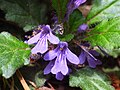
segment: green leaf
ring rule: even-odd
[[[87,67],[88,68],[84,68],[79,70],[75,73],[70,75],[69,84],[70,86],[75,87],[79,87],[83,90],[116,90],[109,84],[111,84],[108,78],[104,73],[99,71],[99,70],[92,69]]]
[[[65,35],[59,36],[60,40],[63,41],[69,42],[74,38],[74,34],[69,34]]]
[[[6,32],[2,32],[0,35],[0,74],[6,78],[8,78],[12,76],[18,68],[22,67],[21,66],[29,64],[29,62],[28,58],[30,54],[30,49],[28,45],[23,42],[20,41],[14,37],[10,34]]]
[[[36,26],[28,25],[27,25],[22,29],[26,32],[33,30]]]
[[[69,26],[71,31],[77,31],[78,27],[82,24],[84,23],[85,19],[82,14],[79,10],[75,10],[70,16],[69,22]]]
[[[45,77],[43,73],[43,71],[39,71],[35,76],[35,82],[38,88],[39,87],[44,85],[46,81]]]
[[[47,19],[46,16],[47,7],[46,4],[40,3],[40,1],[38,0],[0,0],[0,9],[4,10],[6,12],[6,16],[5,16],[7,20],[8,20],[18,23],[20,26],[25,27],[27,25],[33,26],[35,25],[39,25],[41,23],[45,23]]]
[[[94,0],[94,2],[92,8],[87,17],[86,20],[88,23],[89,24],[93,24],[93,23],[101,21],[105,19],[108,19],[120,16],[120,6],[119,8],[120,4],[120,0]]]
[[[74,38],[74,35],[72,34],[69,34],[65,35],[64,39],[65,37],[65,41],[69,42],[70,41]]]
[[[109,20],[105,20],[94,28],[91,32],[88,33],[88,37],[84,39],[91,42],[92,46],[101,46],[106,52],[115,57],[120,54],[120,24],[119,26],[120,22],[120,17],[119,17]]]
[[[66,9],[67,5],[67,2],[69,1],[65,0],[52,0],[52,5],[55,10],[56,10],[58,17],[58,18],[60,21],[64,18],[66,11],[67,7]]]

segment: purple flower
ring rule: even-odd
[[[31,38],[29,39],[27,43],[30,44],[36,44],[36,45],[32,50],[32,54],[35,54],[39,52],[43,54],[44,53],[48,50],[48,44],[47,40],[48,40],[53,44],[58,44],[59,42],[58,36],[57,38],[56,36],[52,34],[51,29],[49,25],[43,25],[45,26],[41,26],[43,27],[39,29],[40,31],[40,32]]]
[[[44,74],[47,74],[51,72],[52,74],[56,74],[56,78],[60,80],[60,77],[64,77],[61,75],[67,75],[69,73],[69,69],[67,65],[67,60],[72,63],[75,64],[79,64],[79,58],[68,49],[68,44],[65,42],[60,42],[57,47],[58,48],[56,48],[53,50],[52,50],[45,54],[44,59],[44,60],[49,61],[47,60],[51,60],[53,61],[50,61],[50,62],[44,70]],[[56,60],[53,60],[54,59],[56,58]]]
[[[44,70],[44,74],[48,74],[52,71],[51,70],[55,63],[55,60],[50,61],[49,63]],[[62,80],[64,77],[64,75],[60,72],[59,71],[56,75],[56,79],[58,80]]]
[[[103,63],[101,61],[95,58],[94,56],[99,56],[99,53],[94,50],[89,50],[89,51],[87,50],[82,47],[83,50],[81,51],[81,54],[79,55],[79,60],[80,60],[79,64],[82,64],[85,63],[86,59],[89,65],[89,67],[94,68],[96,67],[96,65],[99,65]],[[92,55],[92,54],[94,54]],[[95,55],[93,56],[93,55]]]
[[[70,0],[70,1],[67,6],[67,13],[65,18],[68,20],[70,14],[82,4],[86,2],[86,0]]]
[[[87,24],[83,24],[79,26],[78,31],[79,32],[83,32],[87,30],[88,29],[88,25]]]

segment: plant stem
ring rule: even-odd
[[[61,3],[60,0],[58,0],[58,4],[59,12],[58,18],[58,22],[61,23],[62,13],[61,7]]]
[[[18,69],[16,72],[17,76],[21,83],[24,89],[25,90],[30,90],[30,89],[22,75]]]

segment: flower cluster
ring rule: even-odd
[[[44,70],[44,74],[48,74],[51,73],[56,75],[56,79],[61,80],[65,77],[64,76],[69,74],[70,72],[70,66],[69,68],[68,63],[74,64],[76,65],[80,64],[84,64],[87,59],[87,61],[90,67],[95,68],[96,66],[101,64],[101,61],[96,59],[93,55],[93,54],[96,56],[100,55],[98,54],[94,51],[87,48],[85,47],[88,47],[83,45],[79,45],[81,48],[81,55],[80,53],[79,57],[70,51],[68,47],[68,43],[66,42],[60,41],[58,37],[53,34],[54,31],[55,33],[57,29],[59,33],[64,34],[63,33],[63,32],[61,33],[61,30],[63,30],[63,26],[62,24],[58,24],[57,17],[56,17],[52,19],[54,19],[54,28],[52,28],[51,30],[50,25],[39,25],[37,29],[38,30],[35,30],[36,33],[27,41],[28,45],[33,44],[36,46],[32,48],[31,53],[34,54],[40,53],[43,54],[45,53],[44,57],[43,57],[45,61],[49,61],[49,63]],[[70,0],[70,1],[67,6],[67,14],[66,12],[65,20],[67,20],[69,19],[69,15],[77,8],[79,8],[77,7],[87,1],[85,0]],[[89,25],[83,24],[79,26],[78,31],[79,32],[83,32],[87,30]],[[48,50],[48,45],[50,43],[53,44],[57,44],[57,47],[51,50]],[[49,43],[47,42],[49,41]]]

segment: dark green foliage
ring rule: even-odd
[[[65,41],[69,42],[74,38],[74,34],[66,34],[68,35],[60,36],[61,41]]]
[[[68,0],[52,0],[52,5],[53,7],[56,11],[58,16],[59,22],[64,18],[67,8],[67,4]]]
[[[82,15],[82,14],[79,10],[75,10],[70,16],[69,23],[70,32],[72,32],[77,31],[78,27],[82,24],[84,23],[85,19]]]
[[[46,23],[47,18],[46,17],[47,5],[43,3],[42,3],[38,0],[0,0],[0,9],[4,10],[6,12],[6,16],[5,16],[7,20],[8,20],[18,23],[20,26],[25,27],[27,25],[32,26],[30,27],[35,26],[36,26],[40,24],[41,23]]]

